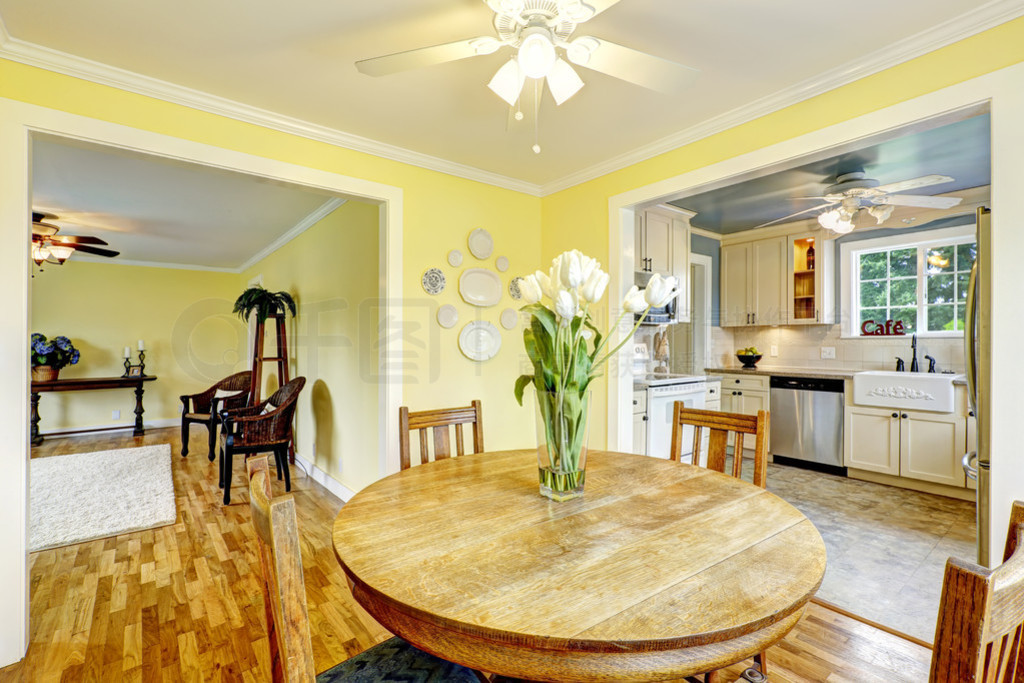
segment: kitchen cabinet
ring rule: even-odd
[[[721,411],[721,381],[707,381],[705,388],[705,410]]]
[[[633,391],[633,445],[632,452],[636,454],[646,455],[647,430],[647,390]]]
[[[755,415],[761,410],[769,411],[769,375],[735,375],[722,373],[721,402],[721,411],[750,415]],[[754,442],[747,439],[751,450]]]
[[[721,252],[721,326],[749,326],[786,324],[785,302],[788,261],[787,257],[788,237],[780,237],[723,245]]]
[[[849,405],[845,415],[845,438],[846,466],[854,468],[959,487],[965,487],[965,478],[961,467],[962,445],[966,443],[966,421],[955,413],[935,413]]]
[[[790,325],[832,324],[834,319],[833,273],[832,268],[833,240],[820,239],[820,232],[787,237],[788,264],[787,283],[787,318]]]
[[[680,292],[676,302],[676,319],[672,322],[690,322],[689,304],[690,254],[690,220],[694,214],[680,209],[657,207],[636,212],[635,235],[635,270],[639,273],[658,273],[664,276],[673,276],[678,279]],[[644,286],[643,282],[637,281],[637,285]]]

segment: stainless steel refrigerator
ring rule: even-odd
[[[962,463],[967,476],[977,480],[976,516],[979,565],[989,566],[990,538],[989,532],[991,463],[988,439],[990,412],[989,408],[990,348],[990,304],[991,280],[989,262],[991,243],[991,217],[989,208],[981,207],[977,213],[977,244],[976,259],[971,270],[966,303],[965,360],[970,408],[976,420],[976,450],[965,454]]]

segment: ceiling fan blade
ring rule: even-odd
[[[879,197],[873,199],[874,203],[879,204],[927,208],[946,209],[954,207],[961,203],[962,198],[956,197],[917,195],[895,194],[897,195],[886,195]]]
[[[102,248],[78,244],[67,244],[67,246],[80,252],[99,256],[110,257],[118,256],[120,252]]]
[[[567,52],[571,60],[580,66],[606,74],[653,90],[671,94],[679,92],[691,84],[699,74],[699,70],[602,39],[586,37],[598,44],[587,59],[575,60],[573,52]]]
[[[905,180],[878,186],[873,189],[878,191],[891,194],[905,191],[953,181],[954,178],[943,175],[932,174],[912,179]]]
[[[450,43],[416,49],[363,60],[356,62],[356,67],[361,73],[375,77],[393,74],[399,72],[463,59],[495,51],[491,49],[477,46],[484,45],[492,45],[499,42],[492,37],[478,37]]]
[[[826,208],[835,205],[835,202],[827,202],[827,203],[812,207],[774,220],[754,226],[752,229],[764,227],[783,222],[804,214]]]
[[[595,15],[603,12],[612,6],[616,5],[621,0],[583,0],[583,4],[587,5],[594,9]]]
[[[62,244],[70,246],[78,244],[93,245],[107,245],[107,242],[99,238],[91,236],[60,235],[52,237],[50,241],[55,244]]]

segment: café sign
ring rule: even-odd
[[[905,330],[903,321],[895,321],[890,319],[883,322],[877,322],[873,320],[868,320],[861,324],[861,336],[905,336]]]

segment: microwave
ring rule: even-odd
[[[675,297],[664,306],[660,307],[652,307],[649,311],[641,324],[646,325],[658,325],[671,324],[677,322],[677,313],[678,297]],[[634,283],[638,288],[645,289],[653,273],[637,271],[634,277]],[[641,314],[637,313],[634,318],[635,321],[640,321]]]

